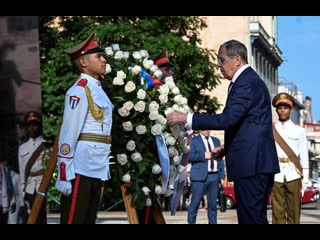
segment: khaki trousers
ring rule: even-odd
[[[287,182],[285,178],[284,183],[274,182],[274,183],[271,195],[272,213],[272,224],[300,224],[301,198],[301,179],[299,179]]]

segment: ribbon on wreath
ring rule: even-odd
[[[156,144],[161,167],[162,169],[162,192],[166,192],[169,180],[169,175],[170,159],[166,143],[165,144],[165,139],[162,133],[155,135]]]
[[[149,90],[153,88],[153,87],[157,87],[163,85],[163,83],[162,82],[158,80],[153,77],[142,68],[141,68],[140,72],[142,77],[146,79],[147,81],[146,86],[147,84],[147,90]]]

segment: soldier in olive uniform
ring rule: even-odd
[[[279,134],[292,150],[300,162],[302,169],[299,169],[287,153],[284,148],[280,146],[276,140],[276,147],[280,168],[280,172],[274,175],[274,183],[271,195],[272,197],[272,224],[300,224],[301,197],[302,185],[305,187],[308,181],[309,171],[308,146],[305,130],[290,119],[290,115],[294,104],[294,100],[292,96],[284,92],[276,95],[271,104],[276,108],[276,112],[278,115],[278,120],[275,124],[275,128]]]

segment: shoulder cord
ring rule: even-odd
[[[104,113],[103,108],[100,107],[99,106],[97,111],[95,110],[91,94],[90,90],[87,85],[86,87],[85,85],[85,89],[89,105],[90,110],[95,119],[99,119],[104,117]]]

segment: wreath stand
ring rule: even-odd
[[[129,224],[140,224],[140,223],[137,211],[134,207],[131,206],[132,195],[129,193],[128,188],[131,187],[126,184],[122,184],[121,187],[122,196],[124,203],[128,219]],[[145,218],[144,224],[149,224],[152,220],[156,224],[166,224],[165,219],[161,210],[161,207],[157,204],[153,205],[155,206],[146,207],[144,215],[144,220]],[[152,213],[151,215],[152,219],[150,219],[150,212]]]

